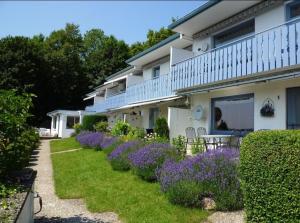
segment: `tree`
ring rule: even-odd
[[[128,46],[125,42],[121,40],[117,40],[114,36],[106,36],[102,30],[98,29],[93,29],[85,33],[84,40],[84,50],[85,52],[84,57],[84,61],[85,69],[92,84],[94,86],[98,85],[103,83],[104,79],[109,75],[118,71],[122,68],[127,67],[125,60],[129,58],[129,50]]]
[[[67,24],[65,28],[51,33],[50,36],[45,39],[45,56],[49,67],[48,76],[48,84],[46,87],[46,92],[50,93],[48,100],[52,108],[48,108],[51,110],[59,108],[70,109],[77,109],[81,107],[83,95],[88,91],[89,80],[86,75],[83,64],[82,58],[84,53],[83,40],[78,26],[73,24]]]
[[[130,47],[130,55],[131,57],[158,43],[165,39],[174,34],[175,33],[171,30],[163,27],[158,31],[152,30],[148,30],[147,35],[147,40],[144,42],[139,42],[133,43]]]

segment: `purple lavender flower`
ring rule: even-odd
[[[177,196],[182,198],[186,202],[182,205],[185,205],[189,202],[193,203],[194,201],[187,201],[185,197],[185,193],[188,194],[192,191],[186,191],[179,185],[197,185],[198,190],[195,190],[195,194],[191,197],[201,197],[208,194],[214,197],[218,209],[223,210],[231,210],[241,208],[243,204],[237,169],[239,158],[239,153],[237,150],[227,149],[222,149],[218,150],[214,150],[203,153],[191,158],[187,158],[179,162],[168,160],[162,165],[161,169],[160,169],[155,172],[161,186],[162,191],[167,192],[170,200],[175,200],[180,204],[180,200],[173,199]],[[173,191],[177,189],[177,193]]]
[[[139,143],[138,141],[129,141],[127,142],[126,142],[120,145],[114,150],[109,154],[108,158],[109,160],[116,159],[119,157],[125,152],[131,148],[133,148],[140,144]]]
[[[150,181],[156,180],[156,176],[155,171],[160,168],[164,161],[170,159],[170,160],[174,160],[179,159],[179,155],[176,150],[169,145],[170,144],[160,143],[154,143],[148,145],[133,153],[129,155],[129,159],[135,171],[135,173],[144,179]]]
[[[117,142],[118,138],[116,137],[106,137],[108,136],[104,137],[100,145],[102,149],[105,149],[109,147],[115,143]]]
[[[236,177],[236,163],[240,154],[237,150],[227,149],[221,149],[219,150],[214,150],[203,153],[191,158],[187,158],[180,162],[169,161],[165,162],[160,170],[156,172],[158,178],[161,185],[162,191],[167,191],[169,187],[175,184],[180,181],[194,181],[199,183],[211,181],[220,180],[220,186],[226,186],[226,179],[228,175],[228,168],[230,173],[231,170],[230,176]],[[226,172],[226,174],[223,173]]]
[[[128,155],[137,150],[138,149],[139,149],[140,142],[136,141],[129,141],[120,145],[114,150],[109,154],[108,158],[110,161],[113,169],[116,170],[129,170],[130,168],[130,163],[128,157]]]
[[[110,145],[108,144],[114,141],[113,140],[106,137],[103,133],[99,132],[93,132],[85,131],[87,132],[82,132],[76,136],[76,140],[83,146],[99,149],[104,148],[104,146]]]

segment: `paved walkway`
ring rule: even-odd
[[[35,222],[40,223],[45,223],[49,222],[54,223],[116,223],[121,223],[116,214],[112,212],[98,213],[91,213],[87,210],[83,201],[78,199],[59,199],[55,194],[53,181],[52,174],[52,163],[50,157],[50,149],[49,140],[42,140],[41,144],[34,157],[34,161],[32,164],[32,168],[38,171],[37,176],[35,187],[35,190],[39,193],[43,200],[43,208],[41,212],[37,214],[35,218]],[[36,210],[39,206],[38,203],[35,203]]]

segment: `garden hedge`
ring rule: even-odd
[[[300,216],[300,130],[277,130],[275,131],[260,131],[252,133],[245,137],[241,146],[240,169],[245,208],[247,217],[247,222],[291,222],[289,223],[299,222]]]
[[[107,116],[103,115],[86,115],[88,116],[84,116],[82,121],[82,125],[81,129],[83,130],[92,131],[94,130],[94,125],[99,122],[107,122]]]

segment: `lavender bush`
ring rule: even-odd
[[[109,137],[104,134],[105,133],[97,132],[84,131],[82,132],[76,136],[76,139],[82,146],[90,148],[101,149],[108,147],[115,142],[116,142],[117,139],[114,137]]]
[[[167,196],[172,203],[180,204],[186,206],[201,206],[201,197],[209,196],[213,197],[219,210],[229,210],[240,209],[243,204],[239,180],[237,171],[237,167],[239,152],[235,150],[227,149],[209,151],[201,154],[200,154],[195,157],[186,159],[180,162],[166,161],[163,165],[161,169],[157,171],[157,176],[160,183],[162,191],[166,192]]]
[[[140,144],[141,146],[140,142],[136,141],[129,141],[122,144],[121,144],[114,150],[109,154],[108,159],[109,159],[113,169],[116,170],[121,170],[125,171],[130,169],[130,162],[128,158],[128,154],[129,155],[133,152],[139,149]]]
[[[147,180],[148,181],[152,181],[156,180],[156,172],[162,165],[166,160],[177,160],[179,159],[179,155],[177,151],[172,147],[168,144],[164,143],[153,143],[144,147],[129,155],[129,159],[133,168],[134,172],[143,179]]]

